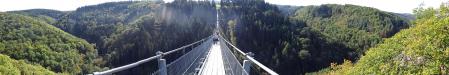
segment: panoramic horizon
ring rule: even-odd
[[[0,12],[0,75],[449,75],[449,2],[441,0],[415,0],[411,1],[401,0],[262,0],[170,0],[137,1],[115,0],[66,0],[62,1],[52,0],[15,0],[13,1],[0,1],[0,10],[9,12]]]
[[[444,2],[449,2],[445,0],[264,0],[267,2],[271,4],[283,5],[298,6],[320,5],[325,4],[342,4],[340,5],[349,4],[363,6],[376,8],[383,11],[398,13],[407,13],[411,14],[413,13],[413,9],[418,7],[422,4],[425,8],[431,7],[434,8],[438,8],[440,4]],[[56,0],[15,0],[13,1],[0,1],[0,12],[11,11],[15,11],[33,9],[49,9],[63,11],[71,11],[75,10],[80,7],[91,5],[94,5],[109,2],[130,1],[128,0],[66,0],[62,1]],[[174,0],[163,0],[166,2],[171,2]]]

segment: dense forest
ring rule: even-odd
[[[354,5],[346,5],[328,4],[316,6],[290,6],[269,4],[262,0],[235,0],[207,1],[176,0],[168,3],[161,1],[133,1],[111,2],[81,7],[73,11],[62,11],[46,9],[35,9],[16,11],[0,12],[0,74],[39,74],[49,75],[60,74],[78,75],[91,73],[95,71],[101,71],[121,66],[147,58],[155,55],[156,51],[168,51],[196,41],[211,35],[217,20],[217,13],[219,17],[221,34],[233,44],[245,52],[253,52],[255,59],[282,75],[323,74],[347,74],[351,75],[368,74],[446,74],[449,61],[448,40],[448,18],[449,6],[442,5],[439,9],[416,8],[414,15],[407,14],[386,12],[373,8]],[[117,73],[127,75],[146,75],[156,70],[156,62],[150,62],[134,68]],[[174,57],[165,57],[169,62],[181,54],[174,54]]]
[[[373,8],[350,5],[325,5],[317,6],[289,7],[272,5],[259,0],[251,1],[242,1],[236,0],[234,1],[222,1],[222,7],[221,11],[224,18],[222,27],[229,39],[236,45],[247,52],[254,52],[256,58],[266,64],[267,64],[281,74],[291,75],[292,74],[302,74],[309,72],[317,71],[327,67],[332,63],[341,63],[345,59],[353,61],[357,60],[364,53],[366,49],[373,46],[382,41],[382,38],[387,38],[393,35],[401,29],[409,27],[409,21],[392,13],[381,11]]]
[[[1,54],[0,55],[0,60],[1,64],[0,65],[0,74],[11,75],[30,75],[34,74],[43,75],[55,75],[55,73],[49,70],[37,65],[29,64],[22,60],[16,60],[12,59],[8,56]]]
[[[82,68],[82,70],[86,70],[88,71],[79,72],[73,67],[61,65],[64,68],[73,68],[74,72],[63,69],[59,69],[58,64],[54,69],[51,64],[52,62],[48,65],[43,61],[50,60],[48,59],[33,57],[29,57],[29,59],[34,59],[30,62],[38,62],[42,61],[44,67],[52,67],[47,69],[60,73],[81,74],[92,73],[93,70],[98,71],[114,67],[125,65],[155,55],[156,51],[167,51],[188,44],[206,37],[212,33],[213,27],[216,21],[216,10],[214,2],[204,1],[186,1],[180,0],[170,3],[166,3],[159,1],[136,1],[114,2],[82,7],[74,11],[63,12],[59,11],[43,9],[37,9],[18,11],[11,11],[7,16],[21,14],[16,16],[30,16],[26,18],[29,19],[33,18],[39,23],[43,23],[46,25],[53,25],[49,28],[39,28],[39,30],[46,29],[57,29],[49,31],[56,32],[62,32],[66,36],[75,36],[86,40],[88,42],[83,42],[88,49],[92,49],[95,55],[98,56],[95,61],[85,61],[85,63],[95,63],[95,67],[92,69]],[[154,67],[146,67],[155,64],[153,63],[148,63],[141,67],[138,67],[118,73],[119,74],[146,74],[150,73],[145,71],[153,71]],[[75,50],[83,51],[83,49],[78,49],[76,44],[72,47],[69,40],[67,44],[61,44],[64,46],[68,45],[68,48],[74,48],[74,52],[78,52]],[[8,48],[1,54],[16,54],[16,52],[8,52],[13,51]],[[49,42],[41,45],[52,47],[54,42]],[[22,36],[13,35],[10,37],[22,38]],[[39,35],[45,36],[49,36],[47,33]],[[5,18],[2,21],[10,20],[10,18]],[[35,33],[39,31],[30,31],[28,32]],[[60,50],[58,49],[45,49],[48,50]],[[19,49],[23,46],[17,45]],[[59,47],[59,45],[55,45],[54,48]],[[26,52],[37,52],[33,50]],[[6,39],[1,39],[4,41],[9,41]],[[46,37],[49,38],[58,38],[56,37]],[[7,33],[12,31],[3,31]],[[63,42],[66,43],[66,39],[64,39]],[[79,60],[79,58],[74,59],[72,60]],[[8,30],[12,28],[4,28]],[[49,54],[41,54],[45,56]],[[20,60],[24,58],[16,58]],[[84,57],[82,56],[74,56],[77,57]],[[9,23],[15,23],[13,22],[6,22]],[[64,58],[67,59],[71,59],[73,58]],[[66,60],[59,60],[62,61],[68,61]],[[98,68],[99,66],[103,68]]]
[[[348,61],[343,65],[335,65],[331,68],[334,70],[329,73],[334,74],[418,74],[427,75],[438,74],[442,75],[449,74],[449,70],[447,69],[449,65],[449,46],[448,48],[449,40],[449,17],[449,5],[441,5],[439,9],[427,8],[419,8],[415,10],[415,15],[417,16],[417,20],[414,21],[414,26],[409,29],[402,30],[402,31],[392,37],[387,39],[382,43],[374,47],[369,49],[366,53],[357,63],[353,64]]]
[[[67,12],[60,11],[56,10],[46,9],[28,9],[30,10],[14,11],[10,11],[10,13],[12,13],[24,15],[40,20],[41,20],[49,24],[53,24],[54,23],[65,15]]]
[[[120,66],[128,64],[155,55],[156,51],[168,51],[204,38],[212,34],[213,27],[215,23],[215,17],[210,17],[215,15],[215,11],[214,4],[210,4],[210,2],[175,2],[167,4],[163,4],[163,6],[156,8],[156,11],[147,15],[136,21],[136,23],[132,24],[136,28],[124,31],[118,34],[112,38],[107,40],[104,46],[105,52],[107,49],[108,65],[115,66]],[[152,65],[147,63],[147,66],[145,65],[132,70],[128,72],[125,71],[124,74],[146,74],[150,72],[141,72],[143,71],[155,71],[147,67]]]
[[[58,72],[62,72],[71,74],[86,73],[92,72],[95,70],[99,70],[98,64],[93,63],[97,57],[96,49],[90,44],[84,40],[71,35],[55,27],[40,20],[36,20],[30,17],[25,16],[21,15],[4,13],[0,13],[0,31],[2,36],[0,36],[1,39],[0,44],[0,53],[11,57],[15,59],[25,60],[28,62],[41,65],[53,71]]]

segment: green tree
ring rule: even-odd
[[[9,58],[10,57],[2,54],[0,54],[0,74],[5,75],[34,75],[32,74],[41,75],[55,75],[57,74],[51,71],[46,69],[39,65],[35,65],[29,64],[22,60],[16,60]]]
[[[59,29],[40,20],[36,20],[30,17],[22,15],[6,13],[0,13],[0,49],[0,53],[9,56],[14,59],[23,60],[27,61],[31,63],[35,63],[43,66],[50,70],[61,73],[76,74],[92,72],[95,70],[99,70],[99,64],[94,64],[93,61],[96,57],[96,51],[92,45],[82,39],[73,36]],[[97,68],[92,70],[83,70],[86,68]],[[87,67],[81,67],[85,65]]]
[[[343,74],[421,74],[425,75],[434,74],[439,74],[443,75],[448,73],[447,67],[449,66],[449,47],[447,46],[449,43],[449,30],[448,32],[449,24],[449,19],[447,14],[449,6],[443,5],[438,9],[428,8],[424,9],[420,8],[416,10],[415,14],[417,14],[418,19],[414,22],[415,26],[409,29],[403,30],[394,36],[385,40],[383,43],[375,47],[369,49],[363,57],[356,63],[352,69],[338,70],[346,73]]]

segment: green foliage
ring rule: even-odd
[[[65,12],[55,10],[47,9],[31,9],[29,10],[14,11],[10,11],[7,13],[12,13],[24,15],[29,16],[36,19],[41,20],[48,23],[48,24],[52,24],[56,22],[63,16],[67,13]]]
[[[0,74],[3,75],[56,75],[55,73],[42,67],[39,65],[35,65],[27,64],[25,61],[21,60],[20,61],[9,58],[10,57],[2,54],[0,54]]]
[[[287,75],[302,74],[308,72],[317,71],[324,68],[329,67],[331,63],[343,63],[345,58],[351,61],[357,60],[359,56],[363,54],[367,48],[371,47],[382,41],[382,38],[390,37],[401,29],[408,27],[408,21],[392,13],[384,12],[373,8],[350,5],[328,5],[314,6],[296,7],[274,6],[258,0],[243,1],[235,0],[227,0],[221,2],[221,8],[223,22],[220,24],[224,24],[221,28],[225,31],[224,34],[237,46],[246,52],[253,52],[258,60],[274,69],[276,72]]]
[[[363,57],[354,65],[353,69],[339,70],[340,71],[349,71],[345,74],[399,74],[413,74],[426,75],[439,74],[443,75],[448,74],[449,70],[447,69],[449,65],[449,45],[448,47],[449,41],[449,28],[449,17],[448,13],[449,6],[443,5],[438,9],[434,9],[430,8],[426,9],[417,9],[415,13],[418,19],[414,22],[415,26],[409,29],[404,30],[392,37],[387,39],[381,44],[375,47],[369,49]]]
[[[390,37],[401,29],[409,27],[408,21],[392,13],[384,12],[373,8],[350,5],[330,5],[295,7],[270,5],[262,0],[222,0],[218,7],[214,2],[204,1],[176,0],[170,3],[165,3],[161,1],[134,1],[114,2],[82,7],[74,11],[65,12],[41,9],[7,12],[16,14],[0,13],[0,20],[0,47],[0,52],[13,58],[40,65],[52,71],[73,74],[84,74],[99,70],[98,65],[104,64],[104,67],[117,67],[155,55],[155,51],[167,51],[182,46],[210,35],[216,20],[216,7],[219,8],[220,22],[223,33],[232,43],[246,52],[254,52],[256,58],[277,72],[286,75],[302,74],[315,71],[331,66],[321,71],[329,71],[335,74],[385,74],[378,72],[392,73],[398,70],[404,74],[420,72],[424,74],[436,74],[435,68],[425,68],[436,66],[431,64],[442,64],[447,67],[447,58],[443,56],[434,56],[434,54],[444,53],[448,56],[447,40],[430,39],[435,38],[443,39],[448,36],[436,35],[445,33],[444,27],[432,27],[442,32],[425,31],[418,36],[425,35],[425,39],[409,39],[407,40],[432,41],[428,43],[421,43],[405,46],[414,46],[402,52],[395,50],[405,50],[399,47],[409,43],[416,43],[412,41],[407,42],[388,40],[384,41],[392,44],[375,46],[392,48],[387,50],[374,48],[361,59],[388,59],[401,60],[406,58],[411,60],[400,64],[413,65],[409,67],[396,67],[399,62],[383,64],[392,60],[383,60],[379,61],[365,60],[359,62],[374,62],[362,65],[369,68],[353,65],[351,61],[356,60],[369,48],[381,42],[386,38]],[[441,19],[447,17],[446,13],[438,16],[434,16],[436,10],[430,9],[416,11],[419,15],[417,22],[424,24],[446,25],[438,21],[449,21]],[[127,70],[117,74],[147,74],[147,71],[154,71],[157,66],[152,63],[142,65],[138,70]],[[94,46],[99,49],[98,54],[108,61],[97,60],[97,53]],[[412,64],[423,61],[432,63],[423,67],[421,63],[417,66]],[[440,49],[442,50],[428,53],[432,51],[421,51],[417,49]],[[74,36],[88,40],[86,42]],[[437,46],[425,47],[429,45],[439,45]],[[431,19],[437,21],[429,21],[425,19]],[[420,32],[424,30],[417,30],[413,32]],[[377,50],[382,52],[373,52],[372,50]],[[402,72],[405,68],[408,72]],[[93,46],[87,42],[95,44]],[[434,62],[430,60],[440,60]],[[381,66],[380,68],[370,68]],[[448,12],[444,9],[443,13]],[[335,65],[339,63],[344,65]],[[397,42],[401,44],[393,44]],[[21,15],[31,16],[26,17]],[[409,36],[414,37],[419,35]]]
[[[107,51],[104,46],[106,42],[108,42],[118,36],[116,35],[126,30],[135,29],[136,27],[130,24],[137,22],[137,20],[146,15],[154,14],[154,10],[162,11],[160,9],[163,4],[149,1],[125,1],[123,2],[112,2],[95,5],[87,6],[78,8],[76,11],[73,11],[61,17],[54,25],[59,28],[73,35],[84,39],[91,43],[95,43],[99,50],[99,54],[102,55],[106,53]]]
[[[309,6],[302,8],[300,8],[292,18],[296,20],[302,20],[307,22],[307,25],[317,30],[330,42],[340,43],[357,52],[358,55],[363,54],[367,48],[374,46],[382,40],[382,38],[390,37],[401,29],[408,27],[408,21],[392,13],[383,12],[373,8],[357,6],[353,5],[323,5],[319,6]]]
[[[216,10],[210,2],[202,2],[191,1],[187,2],[176,2],[164,4],[164,6],[152,8],[154,12],[137,20],[137,21],[129,26],[136,26],[136,28],[134,29],[127,30],[122,33],[117,34],[117,38],[111,39],[111,41],[106,43],[106,50],[108,50],[109,61],[110,63],[109,65],[114,67],[123,65],[131,63],[142,59],[147,57],[154,56],[157,51],[163,51],[163,52],[174,49],[201,39],[210,35],[214,27],[213,27],[217,17],[212,17],[216,15]],[[152,64],[148,64],[138,67],[145,68],[140,70],[130,71],[125,71],[124,75],[125,74],[147,74],[143,71],[154,71],[158,65]]]
[[[90,70],[85,70],[85,68],[94,68],[98,66],[93,65],[93,61],[96,57],[96,51],[92,45],[81,39],[73,36],[53,26],[39,20],[35,20],[29,17],[21,15],[14,14],[0,13],[0,53],[6,55],[10,56],[11,58],[23,60],[33,63],[41,65],[46,68],[56,72],[61,72],[73,74],[78,74],[82,72],[91,72],[96,69]]]
[[[8,52],[11,57],[19,59],[26,58],[34,63],[38,63],[56,72],[61,72],[70,71],[71,74],[75,74],[82,70],[82,74],[87,74],[100,68],[91,66],[103,65],[105,68],[121,66],[127,64],[155,55],[155,51],[164,51],[174,49],[193,42],[210,35],[213,27],[216,21],[216,9],[214,3],[207,1],[191,1],[177,0],[171,3],[165,3],[161,1],[134,1],[112,2],[89,6],[81,7],[74,11],[63,12],[41,9],[37,9],[8,12],[11,13],[26,15],[31,17],[35,20],[44,21],[53,25],[58,28],[51,27],[46,29],[59,29],[63,30],[53,34],[55,36],[47,37],[48,33],[42,34],[43,39],[36,34],[38,39],[24,40],[31,42],[26,42],[14,47],[12,48],[21,48],[16,50],[9,50],[11,47],[5,43],[0,43],[0,49],[5,51],[4,53]],[[127,70],[117,74],[147,74],[147,71],[154,71],[155,68],[154,63],[149,63],[137,68],[143,68],[138,70]],[[101,59],[91,58],[97,54],[83,51],[93,49],[93,47],[84,41],[73,40],[72,36],[66,36],[63,31],[67,32],[73,35],[84,39],[93,44],[98,49],[98,53],[105,61]],[[13,34],[17,34],[19,32],[3,31]],[[18,50],[23,50],[22,53],[15,54]],[[28,31],[28,33],[35,33],[39,31]],[[65,36],[56,36],[62,32]],[[79,64],[84,61],[87,64]],[[35,25],[31,27],[37,28]],[[29,56],[29,54],[34,54]]]
[[[81,7],[74,11],[71,11],[60,18],[54,25],[59,28],[69,33],[84,39],[91,43],[94,43],[98,49],[98,54],[103,57],[105,61],[94,61],[94,63],[99,63],[104,64],[105,67],[116,67],[131,63],[155,55],[155,51],[165,51],[177,48],[201,39],[210,35],[213,27],[216,21],[216,9],[214,3],[207,1],[190,1],[178,0],[170,3],[166,3],[159,1],[134,1],[112,2],[89,6]],[[154,66],[154,63],[148,63],[136,68],[143,68],[138,70],[126,70],[117,74],[127,74],[136,75],[146,74],[150,71],[154,71],[157,66]]]
[[[344,63],[343,63],[339,65],[338,65],[335,63],[333,63],[331,64],[329,72],[320,72],[323,73],[327,73],[331,75],[341,75],[346,74],[350,71],[348,70],[351,70],[354,65],[351,61],[348,60],[344,60]]]

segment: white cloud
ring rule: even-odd
[[[288,5],[303,6],[310,5],[333,4],[349,4],[358,5],[377,8],[381,10],[386,11],[400,13],[412,13],[412,10],[417,7],[418,7],[423,1],[426,7],[437,7],[443,2],[448,2],[444,0],[264,0],[266,1],[273,4]],[[125,0],[1,0],[0,3],[0,11],[11,11],[16,10],[35,9],[37,8],[52,9],[65,11],[74,10],[79,7],[89,5],[93,5],[102,3],[106,2],[121,1],[127,1]],[[163,0],[167,2],[173,1],[174,0]]]

